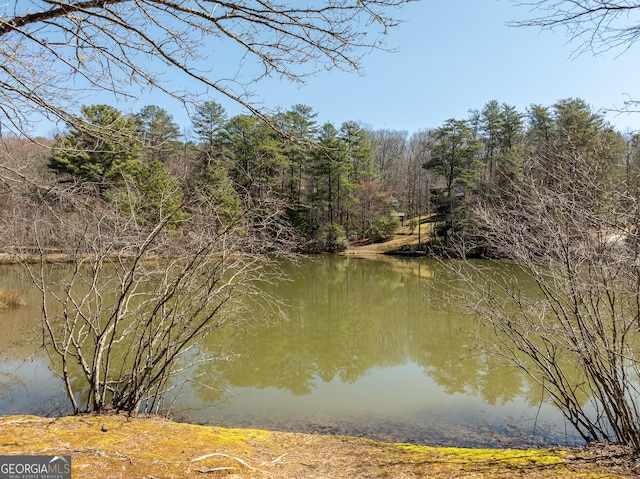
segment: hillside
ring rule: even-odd
[[[420,236],[416,227],[412,231],[408,226],[404,226],[394,235],[387,240],[379,243],[355,245],[351,246],[341,254],[359,256],[383,254],[403,249],[417,246],[419,241],[424,242],[428,239],[433,227],[433,223],[424,223],[420,225]]]

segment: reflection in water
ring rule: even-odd
[[[40,326],[40,294],[37,289],[30,285],[21,267],[17,265],[1,265],[0,270],[0,289],[8,289],[17,292],[26,303],[24,307],[13,309],[0,309],[0,327],[2,331],[0,338],[0,414],[22,414],[57,415],[69,413],[70,409],[67,405],[61,382],[50,370],[48,357],[42,346],[42,332]]]
[[[286,303],[283,317],[266,316],[262,310],[255,310],[256,322],[242,330],[221,330],[207,338],[204,347],[215,356],[233,358],[193,364],[189,375],[197,379],[183,385],[171,406],[172,414],[195,421],[225,425],[349,434],[402,441],[469,446],[517,444],[534,442],[575,443],[578,439],[568,435],[560,414],[553,407],[540,403],[541,391],[521,372],[503,364],[477,347],[485,339],[474,318],[467,317],[429,285],[455,285],[455,280],[436,263],[428,260],[369,259],[365,260],[342,257],[319,257],[283,265],[289,279],[271,287],[271,292]],[[0,389],[0,413],[41,412],[62,397],[60,387],[53,387],[55,379],[45,366],[46,358],[23,334],[21,339],[3,336],[2,351],[10,350],[4,341],[12,341],[17,349],[5,356],[2,368],[2,383],[11,385],[7,391]],[[26,286],[20,291],[30,298],[26,309],[0,317],[0,322],[37,325],[37,299]],[[19,270],[3,267],[0,287],[18,283]],[[34,368],[17,367],[25,357],[33,357]]]

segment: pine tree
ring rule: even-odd
[[[179,146],[177,143],[181,135],[178,125],[173,121],[173,117],[164,109],[154,105],[150,105],[142,108],[139,113],[135,116],[138,127],[139,134],[143,143],[144,153],[143,151],[144,159],[148,162],[154,161],[167,162],[171,156],[176,154]]]
[[[141,142],[137,132],[136,123],[133,117],[124,115],[116,109],[107,105],[82,106],[82,117],[73,123],[82,127],[74,126],[66,135],[56,136],[48,166],[59,174],[66,174],[77,180],[92,182],[99,184],[102,192],[110,184],[131,176],[140,168]]]

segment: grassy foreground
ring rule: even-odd
[[[443,448],[384,443],[355,438],[241,429],[228,429],[171,422],[160,418],[144,418],[132,419],[120,416],[87,416],[56,418],[45,418],[30,416],[0,417],[0,455],[72,455],[72,478],[175,479],[219,477],[231,479],[244,478],[448,478],[615,478],[632,477],[631,473],[602,465],[595,461],[585,461],[571,452],[560,450],[490,450]]]

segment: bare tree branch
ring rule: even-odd
[[[382,48],[387,30],[397,24],[389,12],[413,0],[381,0],[315,1],[301,6],[294,2],[263,0],[214,1],[156,0],[94,0],[74,2],[43,0],[24,2],[14,0],[0,12],[0,109],[4,117],[1,121],[16,132],[27,133],[36,112],[52,120],[78,121],[70,115],[82,101],[97,91],[125,97],[141,91],[156,88],[184,102],[194,95],[212,92],[232,99],[256,114],[261,113],[252,96],[255,82],[262,78],[276,76],[294,82],[303,82],[305,77],[324,69],[358,70],[363,55],[373,48]],[[193,81],[192,93],[167,81],[164,74],[167,69],[183,76],[180,86]],[[216,50],[237,55],[237,64],[225,69],[216,60]]]
[[[519,26],[538,27],[544,29],[564,28],[568,35],[569,41],[577,45],[573,53],[577,55],[589,52],[597,54],[612,50],[626,51],[635,45],[640,38],[640,5],[637,1],[629,0],[538,0],[527,2],[514,1],[517,6],[529,7],[534,17],[530,19],[510,22],[511,26]]]

